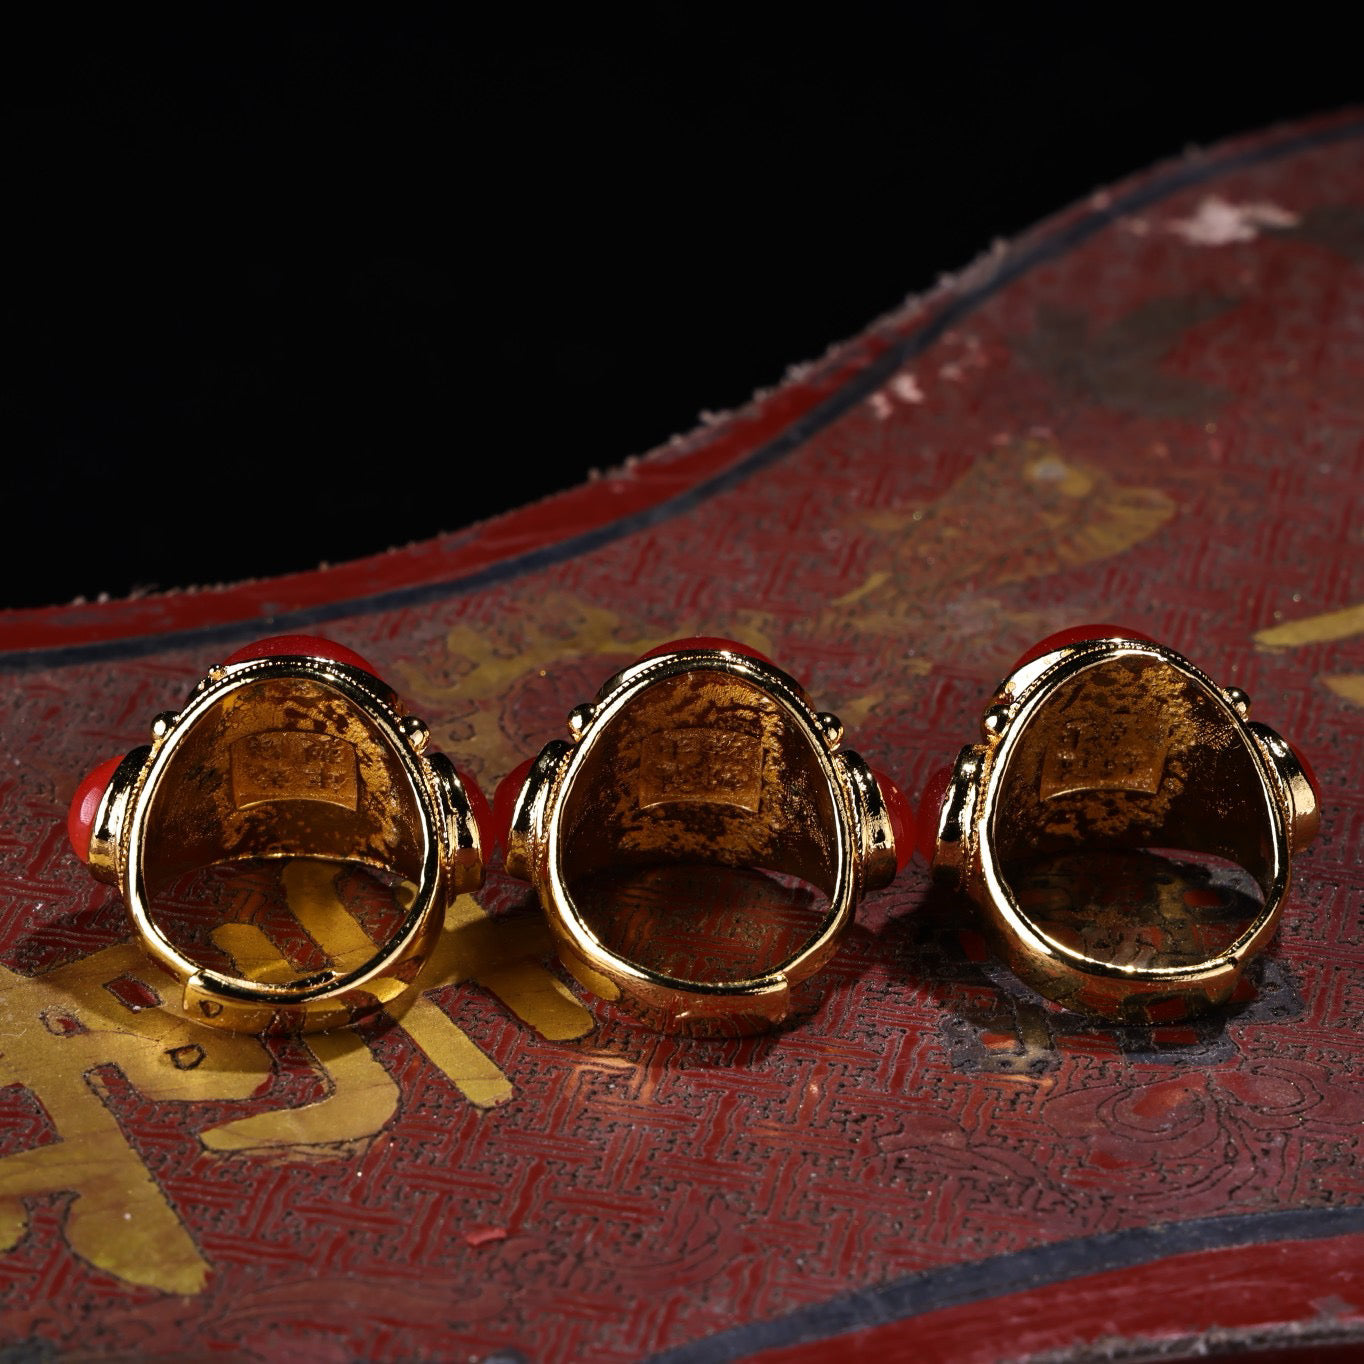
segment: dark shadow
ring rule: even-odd
[[[1148,969],[1190,967],[1217,957],[1250,927],[1263,908],[1263,897],[1249,874],[1231,861],[1185,853],[1158,853],[1152,850],[1110,849],[1067,853],[1005,866],[1003,876],[1023,914],[1052,941],[1115,966]]]
[[[892,921],[885,934],[907,981],[917,983],[942,1009],[940,1031],[954,1070],[1039,1075],[1058,1067],[1069,1053],[1121,1057],[1128,1061],[1203,1067],[1236,1054],[1226,1026],[1233,1021],[1280,1021],[1300,1014],[1304,1005],[1282,962],[1270,952],[1250,964],[1232,1000],[1220,1008],[1178,1023],[1134,1025],[1084,1015],[1053,1004],[1019,980],[992,949],[983,930],[983,914],[968,898],[936,885],[927,892],[917,914]],[[1118,880],[1103,883],[1141,892],[1144,909],[1127,922],[1110,912],[1087,918],[1073,912],[1076,902],[1092,906],[1098,864],[1086,858],[1071,868],[1053,866],[1029,883],[1038,922],[1079,933],[1088,945],[1107,942],[1124,951],[1135,946],[1174,957],[1229,941],[1259,906],[1242,869],[1215,861],[1141,853]],[[1066,872],[1075,873],[1070,900],[1055,894]],[[1045,887],[1045,901],[1032,894]]]

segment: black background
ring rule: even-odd
[[[463,525],[565,486],[693,427],[700,410],[731,407],[988,247],[1085,194],[1186,148],[1359,100],[1362,77],[1354,43],[1321,10],[1281,10],[1272,29],[1243,10],[839,6],[813,10],[635,9],[608,19],[599,12],[402,8],[360,14],[191,6],[156,17],[67,10],[9,27],[0,46],[6,176],[0,450],[6,491],[2,607],[232,580],[343,560]]]

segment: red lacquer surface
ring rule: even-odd
[[[452,1357],[628,1361],[686,1348],[692,1361],[725,1359],[725,1332],[768,1322],[774,1358],[974,1358],[1189,1338],[1252,1327],[1270,1341],[1315,1322],[1360,1339],[1360,1230],[1321,1221],[1364,1206],[1364,1045],[1356,1026],[1364,968],[1364,631],[1363,521],[1364,131],[1347,117],[1210,152],[1067,211],[928,302],[906,308],[729,419],[601,481],[503,519],[363,564],[214,592],[0,615],[3,837],[0,841],[0,1233],[0,1334],[41,1356]],[[1182,1024],[1122,1029],[1061,1012],[1029,995],[990,954],[969,911],[913,866],[864,904],[807,1013],[774,1037],[705,1042],[653,1035],[589,1000],[563,975],[530,891],[500,875],[450,908],[435,979],[389,1021],[300,1043],[233,1038],[180,1020],[173,988],[135,949],[119,901],[68,853],[62,820],[91,762],[145,741],[150,716],[181,701],[210,662],[262,633],[267,612],[286,629],[335,633],[386,677],[461,770],[486,787],[562,732],[567,711],[659,640],[705,629],[752,642],[842,718],[856,750],[918,792],[941,761],[978,733],[980,699],[1036,639],[1086,620],[1130,620],[1253,699],[1254,714],[1313,755],[1324,835],[1298,860],[1277,942],[1232,1008]],[[1157,1243],[1114,1268],[1065,1258],[1095,1236],[1120,1249],[1171,1226],[1211,1238],[1167,1261]],[[1027,1283],[973,1278],[970,1300],[954,1297],[953,1276],[1056,1252]],[[918,1275],[925,1286],[907,1315],[885,1293]],[[1232,214],[1246,230],[1222,241],[1207,226]],[[417,605],[384,593],[427,586]],[[767,451],[799,418],[801,439]]]

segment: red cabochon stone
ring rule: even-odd
[[[912,858],[915,845],[915,818],[908,801],[896,783],[881,771],[873,769],[873,773],[882,794],[894,835],[896,855],[897,871],[903,871]]]
[[[505,850],[513,818],[517,796],[534,764],[534,759],[527,759],[501,780],[495,790],[492,813],[492,826],[495,845]],[[493,845],[489,845],[485,852],[485,860],[490,857]]]
[[[640,656],[637,662],[665,654],[689,650],[722,650],[754,658],[777,667],[769,658],[750,646],[730,639],[719,637],[691,637],[676,640],[656,646]]]
[[[1154,642],[1149,635],[1131,628],[1112,624],[1091,624],[1073,627],[1054,633],[1035,644],[1017,660],[1009,671],[1013,672],[1047,653],[1087,640],[1111,638],[1122,638],[1150,642]]]
[[[72,799],[68,813],[67,832],[73,851],[82,862],[88,862],[93,829],[100,802],[116,769],[123,760],[123,754],[103,762],[87,775],[78,787]]]
[[[262,639],[241,648],[224,660],[226,666],[264,658],[283,656],[299,656],[323,658],[362,670],[377,678],[381,677],[379,671],[364,657],[340,644],[322,637],[302,634],[285,634]]]
[[[1288,745],[1307,779],[1319,806],[1321,802],[1321,787],[1313,767],[1301,749],[1296,745],[1290,743]]]
[[[490,859],[494,845],[493,840],[496,836],[497,827],[486,797],[478,784],[470,774],[460,769],[455,769],[468,797],[474,821],[478,829],[482,858],[485,863]]]
[[[918,850],[925,863],[931,865],[936,847],[937,833],[944,800],[952,781],[954,767],[945,765],[934,772],[927,783],[919,810],[918,823]]]

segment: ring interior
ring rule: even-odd
[[[811,884],[832,902],[837,878],[836,818],[829,783],[809,733],[789,709],[748,679],[719,669],[698,668],[654,681],[594,729],[561,805],[560,874],[577,918],[591,926],[592,877],[633,868],[691,865],[781,872]]]
[[[1275,880],[1274,832],[1263,777],[1244,730],[1207,686],[1162,658],[1133,653],[1100,661],[1059,684],[1028,720],[1006,760],[992,814],[991,843],[1001,877],[1024,918],[1028,896],[1018,892],[1039,865],[1066,866],[1067,855],[1082,854],[1100,864],[1105,850],[1178,849],[1230,860],[1250,874],[1267,903]]]
[[[310,857],[362,863],[419,882],[425,848],[416,795],[402,760],[376,722],[338,689],[311,678],[267,678],[248,682],[225,693],[193,720],[189,731],[178,735],[150,798],[142,856],[142,881],[151,895],[184,874],[225,861],[252,858]]]

